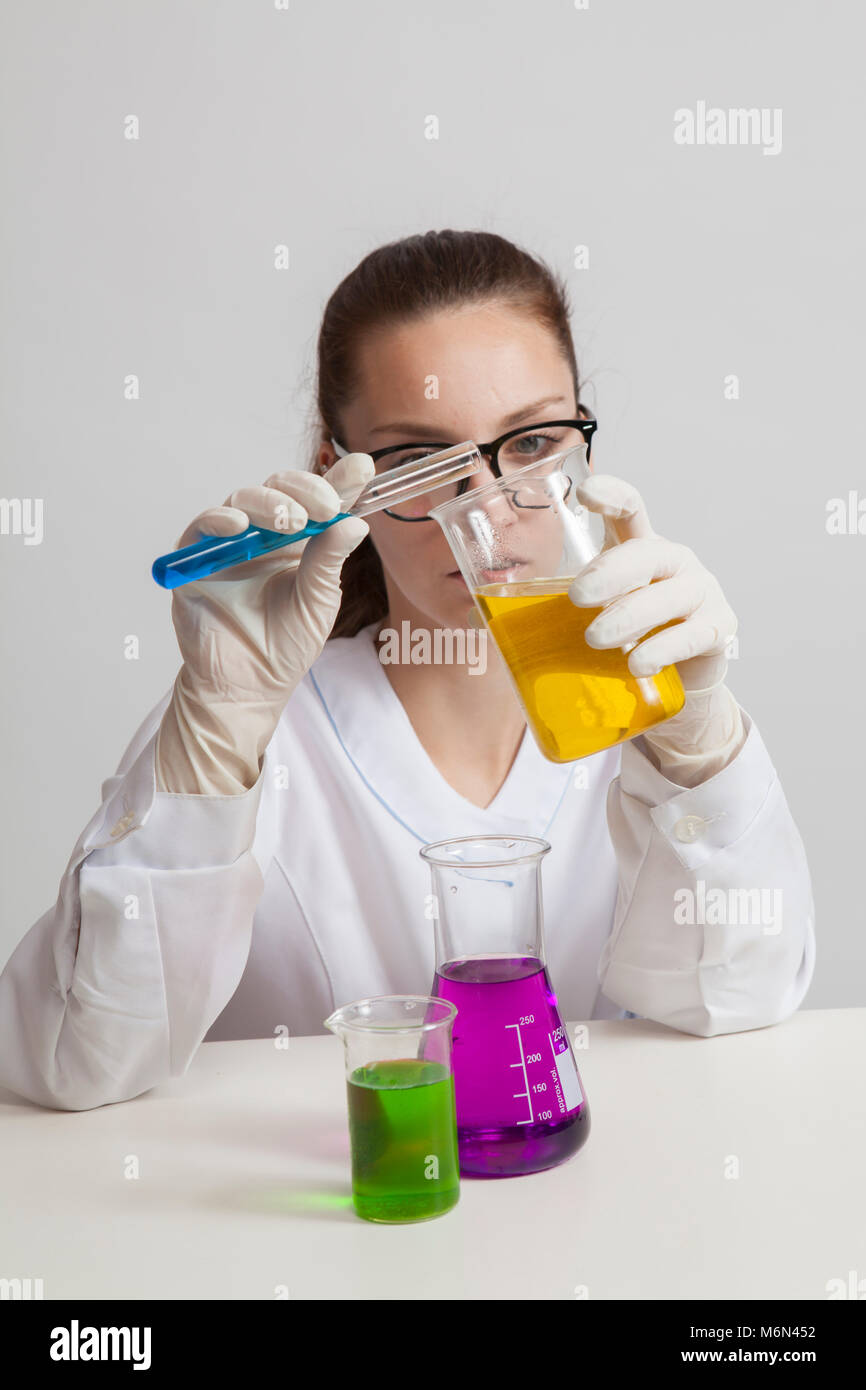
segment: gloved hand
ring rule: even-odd
[[[628,667],[636,678],[656,674],[662,667],[675,662],[686,692],[686,702],[681,712],[642,735],[662,773],[677,784],[693,788],[729,764],[746,739],[739,705],[724,683],[728,662],[725,650],[738,625],[718,583],[688,547],[663,539],[653,531],[642,499],[635,486],[610,475],[593,475],[577,484],[577,497],[585,507],[604,516],[607,538],[615,543],[586,565],[569,588],[569,595],[578,606],[604,606],[604,610],[586,629],[587,644],[597,649],[639,643],[628,655]],[[674,625],[640,643],[640,637],[667,622]]]
[[[340,572],[344,560],[369,531],[366,521],[353,516],[310,538],[173,590],[172,619],[183,659],[170,702],[159,728],[156,753],[157,787],[162,791],[224,795],[239,794],[256,784],[263,754],[288,698],[322,650],[336,618],[340,601]],[[203,512],[189,525],[177,543],[178,549],[208,535],[237,535],[251,525],[290,532],[302,529],[310,519],[324,522],[351,505],[376,471],[367,454],[356,453],[340,458],[324,476],[301,470],[272,474],[264,484],[234,491],[223,505]]]

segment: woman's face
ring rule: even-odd
[[[401,443],[487,441],[521,425],[575,417],[576,410],[571,373],[553,334],[526,314],[496,302],[439,312],[418,321],[377,330],[367,336],[359,355],[360,391],[343,413],[343,445],[352,452],[366,452]],[[370,533],[384,569],[391,617],[414,611],[441,627],[464,627],[472,603],[443,532],[435,520],[407,523],[380,512],[367,517]],[[480,473],[468,479],[468,488],[482,486],[494,478],[487,462]],[[438,398],[428,399],[431,378],[435,378]]]

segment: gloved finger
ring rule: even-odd
[[[678,661],[676,668],[686,692],[706,692],[724,683],[727,675],[728,658],[725,652],[711,654],[703,654],[690,659]]]
[[[266,481],[266,486],[284,491],[304,505],[310,518],[317,521],[330,520],[338,511],[347,511],[370,480],[375,476],[375,466],[369,455],[357,453],[339,459],[324,476],[305,471],[295,470],[272,474]]]
[[[723,635],[710,614],[707,618],[700,613],[646,639],[628,654],[628,667],[635,677],[654,675],[664,666],[698,656],[717,653]]]
[[[370,530],[363,518],[350,517],[325,530],[306,543],[302,556],[301,566],[298,571],[298,579],[311,594],[319,581],[315,577],[320,575],[321,583],[330,589],[332,581],[338,585],[342,565],[347,555],[359,545]]]
[[[618,540],[623,541],[633,538],[654,537],[654,533],[641,495],[633,484],[612,475],[593,474],[577,484],[576,495],[579,501],[590,510],[601,514],[610,521]]]
[[[282,493],[294,499],[306,510],[308,517],[316,521],[330,520],[338,511],[345,510],[339,494],[324,477],[308,471],[290,470],[272,474],[265,482],[265,487]]]
[[[600,606],[632,590],[648,585],[654,580],[671,578],[696,559],[688,547],[656,537],[627,540],[603,552],[587,564],[574,579],[568,590],[569,596],[577,606]]]
[[[337,573],[345,557],[359,545],[369,531],[369,526],[363,518],[355,517],[348,517],[310,539],[304,549],[304,558],[308,567],[323,568],[336,567]]]
[[[348,554],[357,547],[369,532],[369,527],[362,518],[350,517],[328,528],[305,543],[298,567],[294,570],[289,600],[280,613],[284,630],[284,640],[297,641],[297,627],[299,622],[305,631],[324,639],[330,630],[340,601],[340,583],[342,566]]]
[[[360,493],[375,475],[375,464],[368,454],[357,452],[339,458],[322,477],[337,491],[343,501],[343,509],[348,509],[355,501]]]
[[[654,629],[670,622],[690,617],[703,603],[707,591],[694,574],[680,574],[668,579],[659,581],[630,593],[606,606],[585,630],[585,640],[590,647],[600,649],[621,646],[639,639]]]
[[[301,502],[285,491],[267,486],[249,486],[237,490],[230,495],[225,506],[243,511],[249,518],[250,525],[270,530],[291,533],[301,530],[307,524],[308,514]]]
[[[175,544],[175,549],[181,549],[209,535],[218,536],[226,536],[239,533],[247,529],[249,520],[245,512],[236,507],[225,506],[211,508],[202,513],[189,524]]]

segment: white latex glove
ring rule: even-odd
[[[172,618],[183,660],[158,736],[156,758],[158,790],[221,795],[240,794],[254,785],[259,775],[262,757],[289,696],[320,653],[336,619],[340,601],[340,573],[344,560],[369,531],[366,521],[353,516],[308,539],[177,588],[172,594]],[[298,470],[272,474],[264,484],[233,491],[224,504],[199,514],[176,543],[178,549],[206,536],[239,534],[250,525],[290,532],[302,529],[308,520],[325,521],[352,504],[376,470],[367,454],[356,453],[340,458],[324,476]]]
[[[604,606],[604,611],[586,628],[586,642],[597,650],[639,642],[628,654],[628,667],[635,677],[653,676],[664,666],[675,662],[687,694],[681,712],[642,735],[662,774],[681,785],[693,788],[729,764],[746,738],[739,705],[724,683],[728,662],[725,650],[738,625],[717,581],[688,547],[660,538],[652,529],[642,497],[633,485],[611,475],[593,475],[577,485],[577,497],[585,507],[604,516],[609,541],[620,541],[591,561],[573,581],[568,594],[578,606]],[[639,640],[652,630],[670,622],[674,625],[643,641]]]

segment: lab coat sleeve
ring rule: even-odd
[[[668,780],[634,742],[623,745],[620,775],[609,785],[606,816],[619,867],[614,926],[599,961],[598,978],[606,997],[638,1015],[694,1035],[710,1036],[768,1026],[789,1017],[802,1002],[812,978],[815,958],[814,903],[805,851],[771,759],[754,722],[741,710],[748,736],[729,765],[700,785],[688,790]]]
[[[78,840],[62,877],[56,902],[25,934],[0,974],[0,1085],[39,1104],[63,1110],[83,1110],[128,1099],[186,1070],[207,1030],[235,991],[250,951],[254,913],[263,888],[262,872],[252,851],[264,769],[254,787],[238,796],[199,796],[156,791],[155,738],[170,692],[139,728],[113,777],[102,785],[102,804]]]

